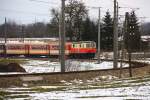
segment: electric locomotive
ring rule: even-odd
[[[0,46],[0,55],[4,55],[6,52],[7,56],[16,56],[20,55],[29,56],[49,56],[53,57],[55,56],[59,56],[60,48],[59,43],[57,42],[45,43],[47,42],[41,43],[23,43],[19,42],[21,43],[3,43],[5,44],[1,43]],[[95,56],[96,50],[96,43],[92,41],[82,41],[78,42],[66,42],[65,47],[65,55],[72,58],[93,58]]]

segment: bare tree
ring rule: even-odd
[[[81,24],[84,18],[85,19],[87,16],[87,11],[88,11],[82,2],[81,2],[74,0],[69,0],[69,4],[67,5],[66,6],[66,14],[67,22],[66,20],[67,24],[67,28],[68,36],[70,39],[71,41],[74,37],[75,40],[79,40],[81,37]]]
[[[66,32],[67,38],[68,36],[71,41],[74,37],[75,39],[76,40],[77,40],[81,38],[81,26],[83,19],[85,19],[87,15],[87,10],[83,3],[79,1],[75,0],[69,0],[68,4],[66,5],[65,12],[66,20],[65,18],[66,24]],[[59,26],[59,11],[55,9],[53,9],[52,8],[51,13],[53,17],[51,21],[51,25],[53,25],[58,28]]]

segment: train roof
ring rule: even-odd
[[[30,44],[31,46],[31,44],[38,45],[42,44],[40,45],[45,44],[49,44],[47,43],[23,43],[20,42],[16,43],[0,43],[0,45],[6,45],[4,44],[9,45],[24,45],[28,44],[26,45]]]
[[[59,42],[48,42],[50,43],[44,42],[40,42],[36,41],[38,42],[10,42],[4,43],[0,43],[0,45],[6,45],[4,44],[9,45],[16,45],[14,44],[19,45],[27,45],[25,44],[30,45],[59,45]],[[66,44],[72,44],[72,42],[66,42]]]
[[[28,43],[35,42],[46,42],[46,43],[50,42],[54,42],[60,40],[57,38],[7,38],[7,42],[11,42],[9,43],[16,42],[14,43],[19,42],[24,42]],[[5,39],[4,38],[0,38],[0,43],[4,43],[5,41]]]
[[[22,39],[27,40],[49,40],[56,41],[60,39],[57,38],[7,38],[7,40],[24,40]],[[2,40],[4,40],[4,38],[0,38],[0,42]]]
[[[74,43],[90,43],[95,41],[79,41],[77,42],[71,42]]]

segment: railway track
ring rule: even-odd
[[[44,73],[26,73],[14,74],[0,75],[0,87],[4,87],[19,86],[24,86],[25,83],[25,86],[29,86],[44,85],[50,85],[61,84],[61,81],[64,80],[69,82],[70,81],[75,79],[82,80],[87,80],[100,76],[110,75],[114,76],[119,77],[120,70],[119,68],[117,69],[111,69],[95,70],[81,71],[63,72]],[[140,66],[141,63],[137,63],[138,66],[136,66],[132,68],[133,72],[133,76],[136,77],[147,75],[150,73],[149,66]],[[128,68],[123,68],[122,70],[122,74],[123,78],[125,78],[129,77],[128,70]]]
[[[39,57],[41,56],[37,57],[28,57],[16,56],[12,56],[10,57],[6,57],[8,59],[24,59],[35,60],[39,60],[48,61],[49,60],[54,61],[58,61],[59,63],[60,59],[57,57],[49,57],[43,56]],[[83,59],[77,58],[73,59],[75,58],[67,58],[66,56],[66,60],[70,60],[83,61],[95,61],[98,59],[96,58],[92,58],[88,59],[90,58],[87,59],[83,58],[85,59],[81,58]],[[2,60],[4,57],[0,57]],[[102,60],[104,60],[103,58]]]
[[[42,75],[54,73],[58,73],[59,72],[55,72],[51,71],[53,72],[46,72],[40,73],[42,72],[38,73],[28,73],[30,72],[26,73],[9,73],[9,72],[4,75],[5,74],[0,73],[0,76],[7,76],[7,77],[11,76],[15,76],[16,74],[16,78],[18,76],[22,76],[26,75],[24,76],[33,75]],[[46,61],[55,62],[59,62],[59,59],[57,58],[28,58],[16,57],[13,59],[26,59],[31,60],[32,63],[32,60],[37,60]],[[96,62],[97,59],[95,58],[94,59],[66,59],[69,61],[70,60],[70,62],[73,61],[77,62],[75,61],[79,62],[77,61],[82,62],[90,62],[88,63],[92,62]],[[139,66],[145,66],[146,64],[145,63],[133,62],[132,61],[132,65],[134,65],[134,67]],[[112,61],[114,60],[106,59],[101,59],[101,63],[104,61]],[[126,63],[128,63],[128,61],[123,61]],[[42,66],[41,64],[40,66]],[[35,65],[34,67],[36,67]]]

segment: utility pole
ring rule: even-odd
[[[125,17],[125,29],[124,33],[125,31],[124,38],[127,38],[123,41],[126,41],[126,44],[128,53],[128,57],[129,69],[129,76],[132,77],[132,73],[131,62],[131,43],[132,45],[131,40],[132,35],[131,37],[130,35],[130,28],[129,30],[130,26],[129,27],[130,22],[128,21],[131,21],[129,16],[130,16],[128,12],[126,12]]]
[[[125,21],[123,25],[122,31],[122,35],[121,38],[122,36],[121,47],[121,55],[120,68],[120,78],[122,78],[122,70],[123,66],[124,54],[126,54],[125,50],[125,46],[124,41],[125,43],[124,39],[125,35],[127,32],[127,17],[125,17]],[[125,14],[125,16],[126,16],[126,15]]]
[[[98,39],[97,37],[98,41],[98,50],[97,55],[98,63],[100,63],[100,50],[101,46],[100,42],[101,34],[101,25],[100,27],[101,23],[100,25],[101,17],[101,7],[92,7],[90,8],[97,9],[98,9],[98,13],[99,11],[98,16]]]
[[[101,45],[100,47],[100,40],[101,36],[100,33],[101,35],[100,26],[101,14],[101,10],[99,6],[99,13],[98,26],[98,63],[100,63],[100,49]]]
[[[121,55],[120,60],[120,76],[118,77],[122,78],[122,73],[123,61],[123,57],[124,59],[123,55],[124,45],[124,39],[123,35],[124,33],[124,29],[122,27],[122,30],[121,34],[122,32],[121,38],[121,42],[120,40],[121,44],[121,53],[120,57]]]
[[[5,45],[7,42],[7,25],[6,27],[7,23],[6,17],[5,16],[5,20],[4,31],[4,39],[5,37],[4,41],[5,39]]]
[[[61,18],[60,22],[61,24],[61,28],[59,29],[61,29],[60,33],[61,32],[60,36],[61,34],[61,72],[65,72],[65,0],[62,0],[61,6],[62,4],[61,13]]]
[[[5,16],[5,20],[4,31],[4,36],[5,40],[4,38],[5,42],[4,45],[5,43],[4,48],[4,56],[6,59],[7,55],[6,49],[8,49],[6,47],[7,43],[6,45],[7,41],[7,21]]]
[[[118,18],[117,20],[118,16],[118,13],[117,15],[118,11],[117,9],[118,9],[117,1],[115,0],[114,1],[114,32],[113,30],[114,35],[113,46],[113,53],[114,51],[113,57],[114,61],[113,59],[113,67],[116,68],[118,67],[118,27],[117,29],[118,25],[118,20],[117,22]]]
[[[60,57],[61,53],[61,11],[60,9],[59,20],[59,41],[58,39],[59,43],[59,61],[61,61],[61,55]]]
[[[116,25],[117,23],[116,28],[116,33],[117,39],[116,44],[117,48],[116,46],[117,50],[117,61],[119,57],[119,49],[118,45],[119,47],[118,42],[118,38],[119,26],[119,5],[117,1],[117,11],[116,9],[117,13],[117,21]],[[118,68],[118,63],[117,66]]]
[[[128,43],[129,48],[128,53],[129,67],[129,76],[132,77],[132,66],[131,62],[132,58],[131,60],[132,54],[132,46],[133,46],[131,42],[131,38],[129,38]],[[130,28],[131,33],[129,33],[129,37],[132,37],[132,35],[134,32],[132,26],[132,25],[129,26]],[[129,24],[132,24],[132,19],[133,19],[129,14],[130,18],[129,16],[128,19]]]
[[[25,33],[24,29],[24,25],[23,24],[21,28],[22,34],[22,41],[24,44]]]

